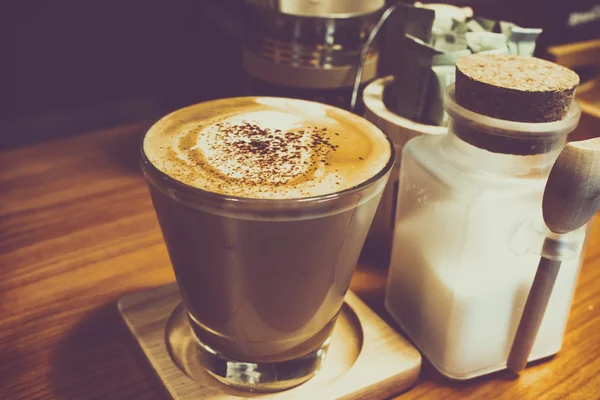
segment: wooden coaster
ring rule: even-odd
[[[422,358],[417,350],[370,309],[352,292],[347,293],[344,306],[337,321],[327,359],[320,372],[306,383],[287,391],[276,393],[259,393],[243,392],[223,385],[210,376],[200,365],[191,335],[191,328],[187,321],[176,284],[164,286],[132,294],[121,299],[118,304],[121,315],[165,386],[175,400],[201,399],[232,399],[255,398],[284,399],[348,399],[385,398],[399,393],[413,385],[419,374]]]

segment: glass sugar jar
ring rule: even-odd
[[[450,117],[448,134],[441,136],[422,136],[409,141],[403,151],[393,248],[386,297],[386,308],[434,366],[443,374],[454,379],[468,379],[504,368],[537,267],[544,239],[549,232],[543,221],[541,205],[544,188],[549,172],[565,143],[568,135],[577,125],[580,114],[579,106],[573,101],[565,118],[557,122],[529,123],[507,121],[478,114],[460,106],[455,100],[454,87],[450,87],[443,102]],[[530,358],[534,360],[555,354],[560,349],[581,263],[587,227],[580,229],[565,236],[574,249],[562,265]]]

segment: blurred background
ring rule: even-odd
[[[0,148],[8,148],[112,126],[132,121],[155,119],[174,109],[204,100],[244,94],[245,77],[241,65],[241,42],[244,37],[244,20],[249,20],[242,0],[114,0],[92,1],[68,0],[8,0],[0,4]],[[552,46],[581,42],[600,38],[600,4],[595,0],[453,0],[444,3],[472,7],[475,15],[514,22],[521,26],[544,28],[535,54],[548,58],[547,49]],[[584,79],[597,71],[579,71]]]

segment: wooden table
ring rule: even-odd
[[[96,399],[135,399],[166,398],[166,394],[117,313],[115,302],[126,293],[171,282],[174,278],[138,162],[139,138],[149,124],[141,123],[100,132],[0,153],[0,399],[56,398],[69,400]],[[517,380],[502,372],[468,382],[457,383],[446,380],[426,363],[417,386],[402,395],[401,399],[600,399],[600,223],[597,217],[573,306],[562,351],[551,360],[531,367]],[[360,265],[351,286],[369,305],[386,318],[382,305],[385,273],[376,267]]]

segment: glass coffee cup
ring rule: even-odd
[[[275,98],[245,97],[206,102],[177,111],[161,119],[146,134],[142,147],[142,166],[192,329],[197,340],[200,357],[207,370],[222,383],[241,389],[261,391],[283,390],[300,384],[314,375],[324,361],[332,332],[361,249],[394,162],[394,152],[387,136],[365,119],[337,108],[307,101]]]

